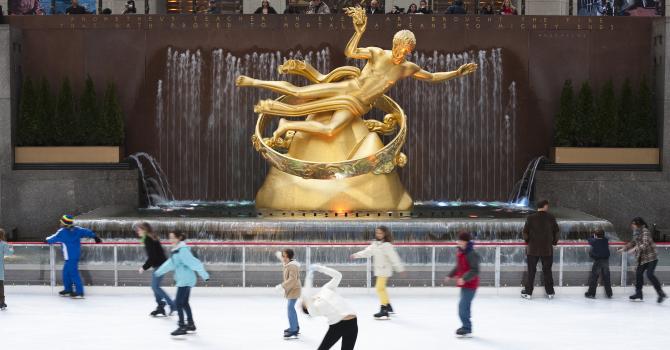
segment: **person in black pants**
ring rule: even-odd
[[[152,268],[156,270],[167,260],[165,252],[160,242],[159,238],[154,232],[150,224],[146,222],[139,222],[132,227],[137,234],[144,246],[148,257],[145,263],[140,267],[138,272],[142,273]],[[156,309],[149,314],[154,317],[163,316],[167,316],[165,309],[166,303],[170,308],[169,316],[176,310],[176,305],[166,292],[161,287],[162,277],[152,275],[152,280],[151,285],[157,305]]]
[[[667,297],[658,278],[655,275],[655,271],[658,261],[658,256],[655,243],[652,238],[652,235],[645,221],[641,217],[637,217],[632,220],[631,227],[633,230],[633,239],[618,251],[631,251],[635,253],[636,258],[638,265],[636,271],[636,282],[635,286],[636,290],[634,294],[630,296],[630,301],[643,301],[643,292],[644,276],[646,271],[647,277],[652,284],[658,295],[657,303],[662,303]]]
[[[599,277],[601,277],[603,286],[604,286],[607,298],[612,298],[613,293],[611,284],[610,275],[609,260],[610,254],[608,238],[605,237],[605,233],[601,228],[595,232],[594,237],[587,239],[591,247],[590,256],[594,260],[589,280],[589,288],[585,295],[586,298],[595,299],[596,291]]]
[[[553,256],[553,246],[558,244],[559,227],[554,216],[548,213],[549,207],[549,202],[544,200],[537,203],[537,212],[528,216],[523,229],[523,238],[527,245],[527,254],[528,272],[524,290],[521,293],[521,297],[527,299],[531,299],[534,287],[534,281],[537,268],[537,263],[541,261],[544,280],[544,285],[547,298],[552,299],[555,295],[553,278],[552,274]]]

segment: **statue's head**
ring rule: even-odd
[[[411,31],[407,30],[400,30],[394,35],[393,40],[393,45],[392,50],[393,56],[396,61],[400,62],[404,61],[406,55],[410,54],[414,49],[416,45],[416,39],[414,35]]]

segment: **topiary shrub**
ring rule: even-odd
[[[592,130],[595,126],[595,113],[593,93],[590,85],[588,82],[584,82],[580,89],[577,97],[575,115],[575,140],[576,146],[585,147],[591,146],[596,142],[591,137],[593,130]]]
[[[23,82],[22,90],[21,91],[17,131],[18,140],[17,144],[20,146],[32,146],[39,145],[39,134],[40,124],[37,113],[37,92],[30,78],[26,78]]]
[[[100,145],[103,136],[102,125],[97,98],[93,81],[90,76],[87,76],[82,94],[80,98],[78,114],[77,137],[83,141],[85,145]]]
[[[102,138],[102,144],[112,146],[119,146],[123,145],[124,139],[124,119],[123,114],[117,95],[115,85],[110,82],[107,86],[102,107],[102,120],[100,125],[104,126],[104,135]]]
[[[69,79],[65,78],[58,95],[56,109],[56,122],[55,129],[51,131],[56,135],[55,140],[55,146],[67,146],[83,144],[83,140],[75,139],[80,133],[75,128],[80,127],[76,119],[74,99],[72,90]]]
[[[595,113],[595,124],[592,130],[590,138],[593,142],[592,146],[609,147],[617,147],[617,131],[619,127],[616,99],[613,82],[609,79],[601,88],[596,100]]]
[[[574,144],[575,128],[575,101],[573,88],[571,80],[565,80],[561,93],[559,111],[555,118],[555,124],[554,145],[560,147],[567,147]]]
[[[657,119],[654,108],[654,97],[651,89],[645,76],[643,76],[639,83],[639,87],[637,92],[635,105],[637,108],[636,115],[636,119],[638,126],[632,139],[635,147],[658,147],[658,142]]]

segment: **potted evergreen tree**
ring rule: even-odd
[[[656,117],[653,106],[653,94],[646,79],[641,78],[637,91],[633,90],[631,82],[627,79],[623,82],[618,97],[612,81],[604,83],[595,99],[588,81],[583,84],[576,98],[570,81],[566,81],[561,92],[560,107],[555,119],[555,128],[554,147],[551,154],[553,162],[561,164],[608,164],[653,165],[659,164],[658,134]]]
[[[63,81],[57,97],[52,95],[48,83],[44,78],[37,86],[27,77],[23,84],[19,113],[17,146],[15,150],[15,163],[38,163],[47,164],[70,163],[118,163],[121,155],[121,149],[124,139],[124,120],[114,85],[109,83],[102,101],[97,97],[93,80],[88,75],[81,96],[75,101],[74,93],[68,78]]]

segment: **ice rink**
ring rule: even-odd
[[[670,302],[658,305],[653,290],[645,290],[647,299],[642,303],[633,303],[626,300],[633,289],[615,289],[615,299],[585,300],[583,288],[558,288],[556,299],[550,301],[544,298],[543,291],[537,289],[533,301],[519,299],[520,288],[480,289],[473,305],[474,338],[458,339],[453,334],[460,325],[457,315],[457,288],[390,288],[392,303],[399,314],[390,321],[376,321],[371,316],[377,310],[377,300],[372,290],[354,289],[341,289],[341,293],[351,300],[359,315],[359,336],[356,348],[361,350],[384,349],[399,350],[422,349],[500,349],[511,350],[534,349],[657,349],[667,347],[669,339],[667,326],[670,319]],[[92,287],[87,289],[87,299],[73,300],[53,295],[50,287],[8,287],[6,289],[8,309],[0,314],[0,348],[5,349],[46,349],[50,350],[107,349],[121,350],[140,349],[254,349],[291,350],[316,349],[328,327],[324,318],[311,319],[299,313],[302,334],[299,340],[285,341],[281,334],[287,326],[285,300],[271,289],[211,288],[197,288],[192,291],[191,303],[198,333],[177,341],[168,334],[176,328],[176,317],[154,319],[147,315],[155,307],[150,288],[122,287]]]

